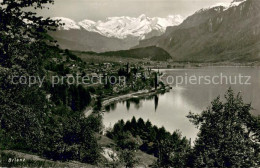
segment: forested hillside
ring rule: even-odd
[[[152,46],[150,47],[140,48],[127,50],[113,51],[101,53],[87,52],[82,52],[90,55],[103,56],[108,56],[113,57],[111,56],[118,57],[126,58],[143,59],[147,59],[153,61],[167,61],[168,59],[172,59],[172,57],[164,50],[161,48]]]

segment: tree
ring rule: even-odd
[[[57,97],[64,103],[50,102],[46,97],[47,89],[36,85],[30,86],[28,84],[21,84],[16,79],[17,85],[12,82],[12,76],[32,76],[41,78],[47,74],[44,63],[48,62],[53,53],[59,55],[60,49],[58,49],[53,39],[47,35],[47,31],[51,30],[55,30],[58,25],[55,21],[38,16],[34,13],[27,10],[28,7],[39,9],[44,8],[44,4],[53,3],[54,0],[2,0],[0,8],[0,98],[0,147],[4,146],[6,149],[30,151],[47,157],[53,159],[63,159],[61,160],[74,159],[90,163],[96,163],[99,156],[97,141],[94,136],[95,132],[91,124],[100,122],[92,120],[90,121],[83,117],[82,113],[76,112],[72,113],[72,110],[68,109],[66,105],[68,104],[67,96],[72,96],[75,109],[80,109],[87,104],[90,97],[89,93],[81,86],[75,88],[69,93],[62,94],[57,90]],[[58,66],[58,70],[62,71],[66,70],[63,64]],[[87,100],[79,103],[79,99],[85,98]]]
[[[57,26],[55,22],[48,19],[44,19],[32,12],[29,12],[23,9],[28,7],[43,8],[45,4],[54,2],[51,0],[32,0],[28,1],[18,0],[2,0],[0,8],[0,77],[0,84],[1,88],[0,95],[0,119],[1,129],[4,129],[6,138],[11,137],[10,142],[19,142],[19,147],[26,149],[40,150],[37,144],[43,135],[41,131],[40,132],[41,124],[45,120],[47,115],[43,115],[47,110],[47,102],[44,91],[36,86],[29,87],[28,85],[17,84],[13,84],[12,80],[12,76],[37,76],[41,77],[44,75],[43,68],[43,61],[48,55],[48,48],[54,45],[51,39],[47,39],[46,34],[47,30],[53,30]]]
[[[126,149],[124,150],[122,150],[120,155],[119,156],[119,157],[121,161],[124,165],[127,168],[132,168],[139,162],[138,159],[135,158],[135,154],[134,151]]]
[[[158,83],[158,75],[155,71],[154,74],[154,86],[157,91]]]
[[[175,131],[169,138],[164,138],[158,141],[157,140],[158,155],[158,159],[156,163],[154,163],[154,166],[161,167],[172,167],[176,168],[183,167],[187,167],[186,163],[187,161],[188,155],[190,151],[190,146],[186,137],[182,137],[180,132],[179,131]]]
[[[137,121],[137,126],[138,130],[137,128],[137,134],[142,136],[143,134],[144,136],[145,127],[145,123],[143,119],[141,118],[140,117]]]
[[[101,111],[102,107],[102,98],[100,94],[97,98],[97,101],[95,102],[94,111],[97,112]]]
[[[259,166],[259,129],[260,131],[259,122],[257,125],[257,118],[251,115],[250,110],[252,109],[251,104],[246,104],[244,103],[240,94],[234,95],[233,91],[230,88],[225,95],[226,102],[221,102],[219,97],[214,100],[211,107],[199,114],[194,114],[190,113],[188,116],[192,123],[196,125],[200,130],[198,137],[195,142],[193,157],[194,157],[193,166],[196,167],[255,167]]]
[[[107,136],[108,136],[116,141],[118,146],[122,149],[134,150],[139,149],[149,154],[153,154],[156,157],[158,157],[158,159],[154,166],[157,167],[186,167],[186,160],[188,160],[189,153],[190,149],[190,145],[186,137],[182,137],[180,132],[176,131],[172,134],[166,131],[164,127],[158,128],[156,126],[152,126],[151,122],[149,120],[145,123],[140,117],[137,121],[134,116],[131,121],[127,121],[125,124],[123,120],[118,121],[114,126],[112,131],[108,132]]]

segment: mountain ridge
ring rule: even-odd
[[[158,17],[148,17],[143,14],[136,18],[134,17],[123,16],[119,17],[109,17],[104,21],[98,20],[100,21],[94,21],[86,19],[80,22],[76,22],[71,19],[62,17],[53,17],[52,20],[61,20],[59,21],[65,25],[59,27],[59,30],[75,30],[83,29],[90,32],[94,32],[107,37],[112,37],[121,39],[125,39],[129,36],[137,37],[140,39],[145,39],[145,35],[153,31],[157,31],[161,33],[161,34],[165,32],[166,28],[169,26],[179,25],[183,21],[183,17],[179,15],[170,15],[164,18]]]
[[[145,40],[139,42],[139,45],[134,48],[137,48],[151,46],[156,46],[164,49],[172,56],[174,60],[183,61],[208,62],[230,61],[237,62],[259,61],[260,59],[260,1],[256,0],[248,0],[244,1],[240,1],[239,5],[233,5],[226,9],[222,6],[220,6],[198,12],[184,20],[183,23],[177,26],[167,28],[166,33],[161,36]]]

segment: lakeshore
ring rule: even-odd
[[[157,90],[153,89],[149,90],[141,90],[137,92],[130,93],[122,95],[120,95],[113,97],[108,97],[104,99],[102,103],[102,107],[101,111],[104,112],[105,112],[104,108],[107,106],[120,101],[125,101],[133,98],[137,98],[137,99],[149,96],[151,96],[162,93],[170,91],[171,88],[172,90],[172,87],[168,86],[164,87],[166,88],[158,88]],[[93,113],[93,107],[90,107],[90,106],[86,108],[84,112],[85,116],[86,117],[87,117]]]

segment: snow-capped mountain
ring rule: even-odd
[[[60,29],[66,30],[77,29],[83,29],[90,32],[94,32],[107,37],[112,37],[120,39],[125,39],[129,37],[129,36],[136,37],[140,39],[145,39],[145,36],[153,31],[157,31],[161,34],[163,34],[168,26],[174,26],[178,25],[182,23],[183,19],[180,15],[171,15],[165,18],[155,17],[151,18],[146,16],[143,14],[136,18],[134,17],[123,16],[121,17],[108,17],[105,21],[101,21],[101,20],[96,22],[91,20],[84,20],[77,23],[70,19],[62,17],[56,17],[51,19],[56,20],[61,20],[60,22],[64,24]]]
[[[207,8],[203,8],[198,11],[199,12],[200,12],[214,8],[215,10],[219,10],[219,7],[223,7],[223,11],[228,10],[229,8],[238,6],[242,3],[246,1],[247,0],[234,0],[230,3],[217,3]]]
[[[63,24],[62,29],[64,30],[79,29],[80,29],[80,27],[76,22],[71,19],[62,17],[53,17],[52,20],[59,20],[61,24],[62,23]]]
[[[230,5],[229,7],[239,6],[240,4],[246,1],[247,0],[233,0]]]

